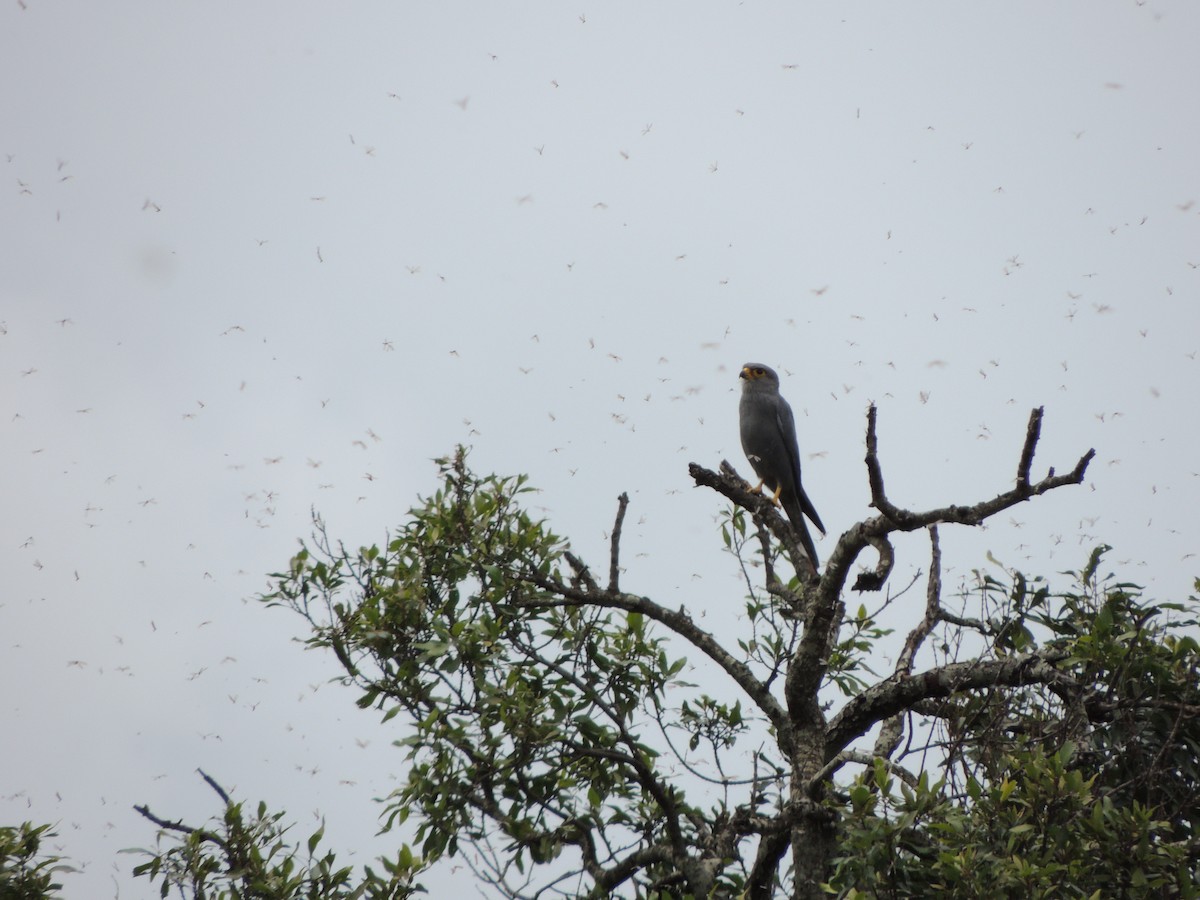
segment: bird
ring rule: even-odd
[[[780,395],[780,378],[772,368],[760,363],[747,363],[741,369],[742,393],[739,405],[740,436],[744,453],[761,482],[753,490],[758,493],[764,485],[773,492],[773,502],[784,509],[815,571],[819,565],[814,543],[804,519],[806,515],[824,536],[825,527],[801,484],[801,467],[793,413],[789,403]]]

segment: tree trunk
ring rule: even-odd
[[[824,789],[810,790],[810,784],[824,765],[826,723],[815,697],[806,703],[802,722],[798,722],[795,732],[796,746],[793,759],[790,801],[797,817],[792,830],[793,885],[792,900],[818,900],[825,897],[820,885],[828,880],[830,863],[834,852],[834,832],[828,811],[823,807]]]

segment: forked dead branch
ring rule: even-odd
[[[840,537],[819,580],[818,594],[824,598],[836,597],[843,589],[851,567],[867,546],[874,546],[880,555],[875,568],[859,574],[853,586],[856,591],[873,591],[881,589],[891,571],[895,556],[887,536],[896,531],[907,532],[939,524],[979,525],[999,512],[1059,487],[1081,483],[1096,451],[1090,448],[1067,474],[1059,475],[1052,466],[1045,477],[1036,482],[1030,482],[1030,472],[1041,431],[1044,409],[1040,407],[1031,411],[1025,439],[1019,459],[1014,487],[991,498],[968,505],[954,505],[921,511],[911,511],[897,506],[887,497],[878,450],[877,409],[872,403],[867,412],[866,462],[873,506],[880,515],[859,521]],[[697,485],[711,488],[752,513],[787,549],[789,557],[797,561],[797,571],[804,579],[818,580],[808,567],[787,520],[766,496],[752,492],[748,483],[727,460],[722,462],[717,473],[693,463],[689,465],[689,473]]]

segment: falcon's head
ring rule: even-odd
[[[759,363],[746,363],[742,368],[738,377],[746,382],[747,386],[754,384],[770,385],[779,386],[779,378],[775,371],[769,367]]]

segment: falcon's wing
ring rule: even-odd
[[[805,492],[801,482],[800,457],[793,414],[789,404],[780,396],[777,411],[777,422],[792,468],[798,501],[802,510],[824,536],[826,531],[815,508]]]

